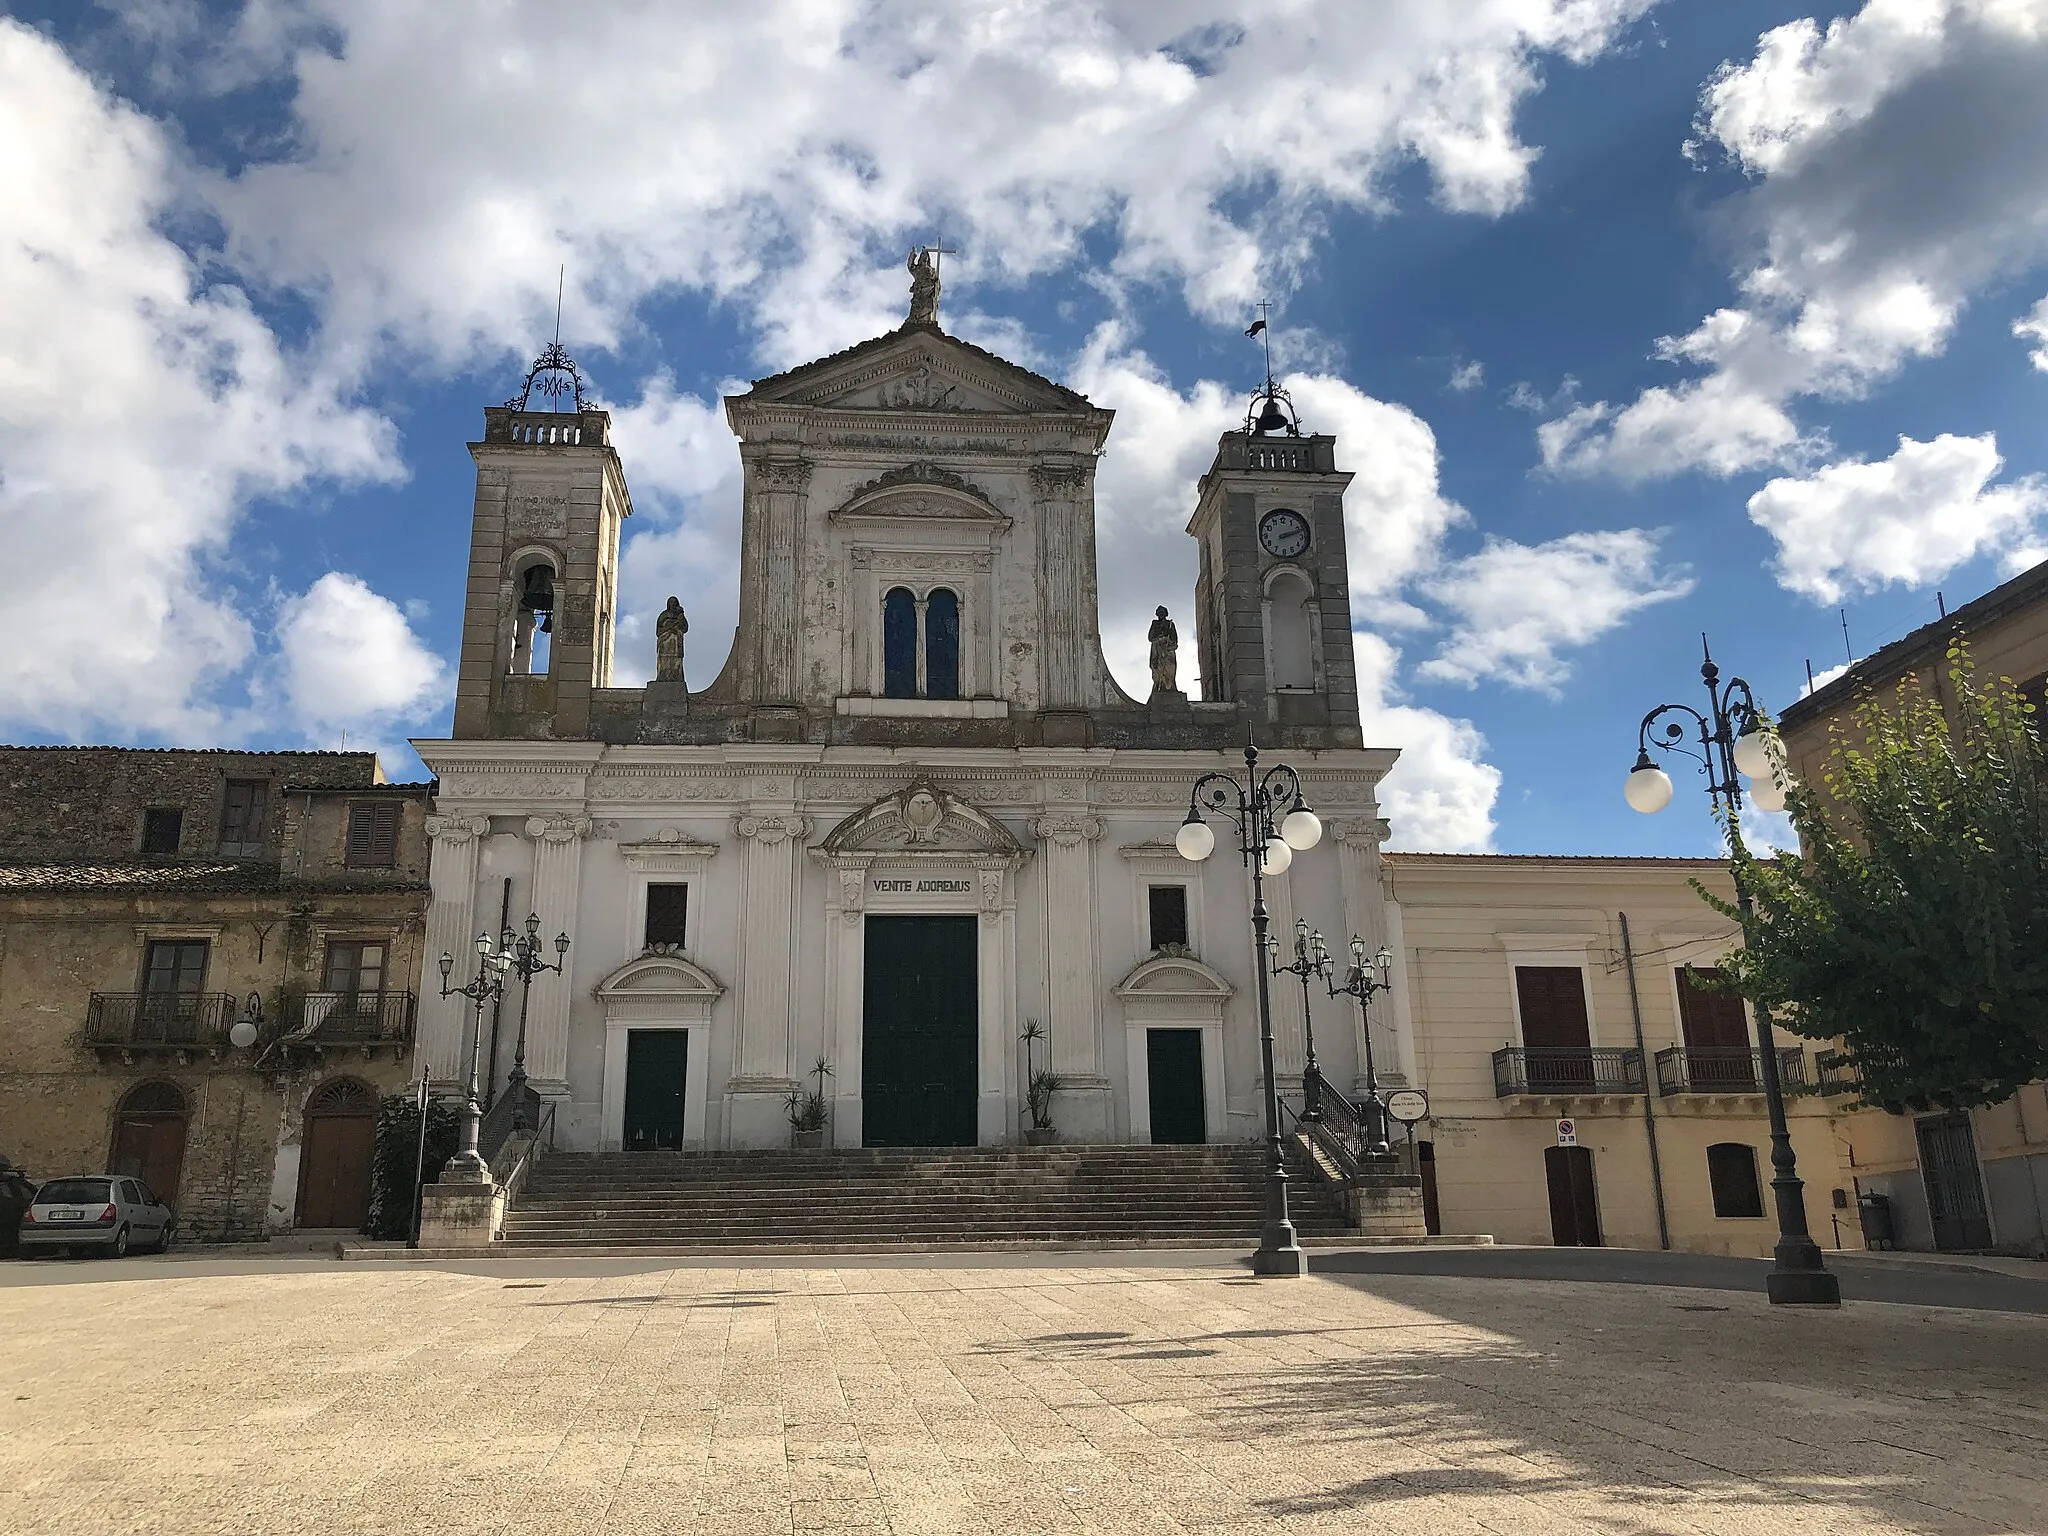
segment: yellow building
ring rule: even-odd
[[[1740,999],[1696,985],[1686,969],[1710,970],[1739,934],[1690,887],[1695,879],[1732,898],[1726,860],[1387,853],[1388,911],[1404,963],[1391,998],[1410,1080],[1428,1092],[1431,1120],[1416,1129],[1436,1231],[1490,1233],[1502,1244],[1586,1243],[1768,1257],[1776,1238],[1768,1128],[1753,1021]],[[1823,1248],[1863,1246],[1828,1102],[1798,1089],[1813,1082],[1813,1051],[1781,1033],[1781,1073],[1811,1230]]]

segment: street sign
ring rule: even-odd
[[[1428,1117],[1429,1103],[1426,1093],[1419,1090],[1405,1089],[1391,1092],[1386,1099],[1387,1114],[1394,1120],[1403,1124],[1411,1125]]]
[[[1565,1147],[1575,1147],[1578,1143],[1575,1121],[1567,1118],[1561,1118],[1556,1121],[1557,1137],[1557,1145]]]

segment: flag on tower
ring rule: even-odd
[[[1255,321],[1245,332],[1247,337],[1256,337],[1267,328],[1267,322],[1263,318]]]

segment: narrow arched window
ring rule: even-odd
[[[1311,603],[1314,597],[1307,581],[1293,571],[1284,571],[1275,577],[1268,588],[1269,648],[1272,670],[1271,684],[1277,688],[1313,688],[1314,671]]]
[[[883,602],[884,697],[911,698],[918,696],[918,626],[915,598],[908,589],[899,587],[889,590]]]
[[[956,699],[960,697],[960,617],[958,596],[950,590],[939,587],[929,594],[926,605],[926,696],[935,699]]]
[[[1748,1144],[1721,1143],[1712,1145],[1707,1150],[1708,1169],[1715,1216],[1722,1218],[1760,1217],[1764,1214],[1755,1149]]]

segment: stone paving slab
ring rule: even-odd
[[[1353,1275],[1259,1282],[1232,1263],[1143,1261],[778,1267],[708,1266],[565,1274],[572,1266],[243,1265],[220,1273],[167,1264],[0,1267],[0,1530],[15,1536],[107,1533],[604,1533],[889,1533],[893,1536],[1356,1532],[1451,1536],[1885,1532],[2002,1536],[2048,1532],[2048,1317],[1854,1302],[1837,1311],[1776,1310],[1740,1292],[1414,1275]]]

